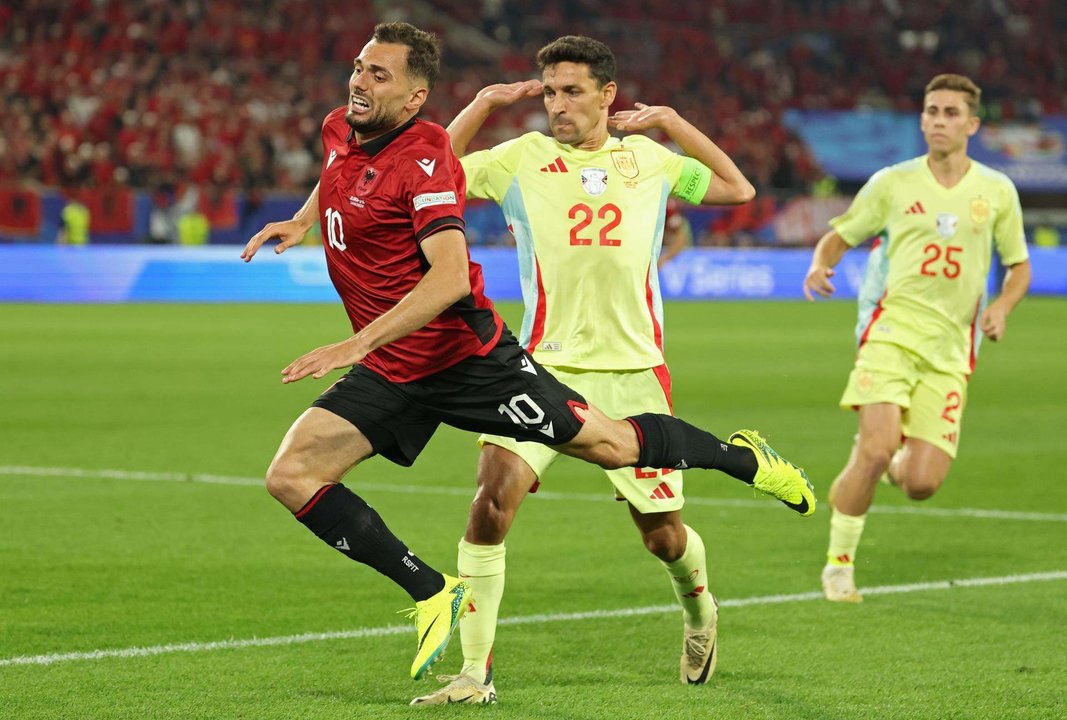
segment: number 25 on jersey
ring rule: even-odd
[[[960,276],[961,270],[960,261],[954,256],[963,251],[963,246],[947,246],[943,248],[935,243],[930,243],[923,250],[925,260],[921,265],[920,272],[923,276],[934,277],[942,273],[947,279],[954,279]]]

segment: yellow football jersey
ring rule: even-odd
[[[467,197],[490,199],[500,204],[517,246],[525,311],[519,340],[541,364],[591,370],[626,370],[650,368],[663,364],[662,307],[656,265],[661,246],[667,198],[670,194],[698,204],[709,186],[712,171],[697,161],[677,154],[641,135],[610,139],[600,150],[585,152],[535,131],[485,151],[475,152],[461,159],[467,178]]]
[[[936,182],[925,155],[881,170],[865,184],[846,213],[831,220],[831,226],[852,247],[875,235],[880,238],[872,251],[860,297],[860,316],[856,334],[859,344],[869,340],[896,343],[920,355],[939,371],[970,373],[974,367],[980,336],[975,324],[985,304],[993,248],[1006,266],[1028,259],[1018,192],[1008,177],[974,160],[959,184],[949,189]]]

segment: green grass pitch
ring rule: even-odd
[[[688,472],[686,521],[700,530],[708,547],[713,589],[722,601],[719,669],[710,685],[686,688],[676,678],[682,621],[663,571],[642,547],[625,511],[598,470],[561,459],[523,508],[508,542],[508,585],[495,652],[498,706],[413,709],[406,702],[437,684],[407,678],[416,639],[397,612],[410,601],[382,577],[323,546],[256,485],[288,425],[329,382],[281,386],[279,370],[306,350],[344,337],[347,325],[339,305],[171,306],[0,305],[0,718],[325,718],[495,717],[500,718],[1062,718],[1067,716],[1067,449],[1067,384],[1064,380],[1067,301],[1031,298],[1011,317],[1005,342],[984,345],[964,421],[960,456],[943,491],[926,504],[910,503],[890,488],[880,488],[857,563],[860,587],[893,587],[858,606],[837,606],[803,594],[817,590],[828,526],[826,503],[808,520],[716,473]],[[853,303],[668,304],[665,312],[677,413],[723,436],[739,427],[757,427],[783,455],[806,467],[822,502],[848,451],[856,419],[835,407],[852,359]],[[472,436],[445,428],[410,470],[372,459],[347,478],[419,554],[443,570],[452,570],[472,491],[476,453]],[[396,629],[282,644],[207,644],[390,627]],[[170,652],[61,658],[62,654],[182,645]],[[912,584],[1006,576],[1012,583],[901,588]],[[456,672],[460,656],[458,637],[437,671]],[[509,303],[501,311],[515,323],[520,310]]]

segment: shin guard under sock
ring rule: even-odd
[[[711,434],[672,416],[660,414],[647,413],[626,418],[636,430],[640,447],[638,465],[642,467],[683,469],[688,468],[716,469],[744,482],[751,484],[758,468],[757,459],[749,448],[727,443]]]
[[[296,518],[323,541],[355,561],[368,565],[401,586],[416,602],[428,599],[444,587],[443,576],[408,550],[407,546],[390,531],[378,513],[361,498],[341,483],[324,486],[295,514]]]

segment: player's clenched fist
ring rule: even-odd
[[[1006,327],[1007,312],[999,302],[994,302],[984,311],[980,319],[980,327],[983,333],[992,341],[997,342],[1003,337]]]

